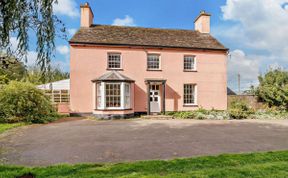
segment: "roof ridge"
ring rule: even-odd
[[[124,28],[132,28],[137,29],[135,28],[141,29],[145,29],[158,30],[162,30],[177,31],[184,31],[195,32],[200,33],[200,32],[195,30],[189,29],[185,29],[169,28],[162,28],[158,27],[156,28],[150,27],[134,26],[121,26],[115,25],[99,24],[92,24],[91,27],[88,28],[90,28],[93,27],[91,28],[96,27],[101,27],[101,26],[105,27],[109,27]]]

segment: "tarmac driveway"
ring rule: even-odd
[[[8,164],[35,165],[48,165],[58,163],[102,162],[113,162],[154,159],[169,159],[177,157],[189,157],[201,155],[213,155],[223,153],[232,153],[277,150],[288,150],[288,121],[273,121],[269,122],[251,121],[206,121],[184,120],[131,120],[97,121],[85,119],[81,120],[75,120],[42,125],[36,125],[28,126],[13,130],[0,135],[0,162]]]

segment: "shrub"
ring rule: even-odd
[[[34,85],[24,82],[11,81],[8,85],[3,86],[3,87],[0,91],[0,122],[17,122],[21,121],[35,123],[41,123],[48,122],[57,118],[58,116],[53,107],[50,101],[41,90],[37,89]]]
[[[222,120],[230,118],[226,111],[207,110],[201,108],[200,109],[192,111],[188,111],[172,112],[167,112],[166,115],[169,115],[179,119],[189,119],[206,120]]]
[[[284,110],[288,110],[288,71],[286,71],[279,69],[275,69],[277,70],[271,70],[268,72],[263,76],[259,76],[259,86],[257,87],[256,94],[260,100],[267,103],[270,107],[275,106],[280,108]]]
[[[244,101],[239,100],[235,100],[231,102],[231,105],[228,112],[229,112],[229,115],[231,119],[244,119],[249,118],[247,117],[251,114],[253,114],[253,110],[250,108],[248,106]]]
[[[277,120],[278,119],[288,119],[288,112],[283,111],[269,110],[260,110],[256,111],[253,115],[252,113],[249,117],[249,119],[259,119],[261,120],[266,119],[270,120],[271,119]]]

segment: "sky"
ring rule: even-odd
[[[80,4],[85,2],[89,3],[94,14],[94,24],[106,24],[111,25],[134,26],[163,28],[182,29],[194,29],[194,20],[202,9],[213,15],[211,16],[211,34],[216,38],[230,50],[228,60],[228,86],[238,92],[237,75],[240,74],[241,92],[247,89],[252,85],[257,85],[258,81],[257,77],[271,68],[276,68],[280,67],[288,69],[288,0],[188,0],[106,0],[90,0],[86,1],[76,0],[58,0],[58,4],[54,4],[54,12],[64,23],[67,29],[68,39],[70,39],[79,27],[80,21]],[[56,54],[53,60],[53,65],[57,65],[65,71],[69,71],[69,46],[68,41],[58,38],[56,41]],[[36,52],[30,49],[28,56],[30,65],[36,58]],[[15,37],[11,43],[16,41]],[[33,39],[29,41],[33,44]]]

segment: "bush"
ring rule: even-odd
[[[238,100],[236,100],[231,102],[231,105],[228,111],[229,113],[230,118],[233,119],[247,119],[248,117],[249,116],[254,113],[252,109],[248,107],[248,106],[244,101]]]
[[[257,119],[262,120],[269,119],[267,120],[275,119],[273,120],[282,119],[288,119],[288,112],[283,111],[269,110],[259,110],[257,111],[253,114],[249,116],[249,119]]]
[[[38,89],[33,85],[29,83],[23,82],[12,81],[7,85],[3,86],[3,87],[0,91],[0,122],[19,122],[21,121],[35,123],[43,123],[51,121],[59,117],[55,111],[49,99],[42,91]]]
[[[256,94],[260,100],[268,104],[270,107],[275,106],[283,110],[287,110],[288,112],[288,71],[286,71],[279,69],[275,69],[277,70],[272,70],[267,73],[263,76],[259,76],[259,86],[257,87]]]
[[[188,111],[172,112],[167,112],[166,115],[169,115],[179,119],[189,119],[206,120],[222,120],[229,119],[229,116],[227,112],[225,111],[207,110],[200,108],[200,109],[192,111]]]

